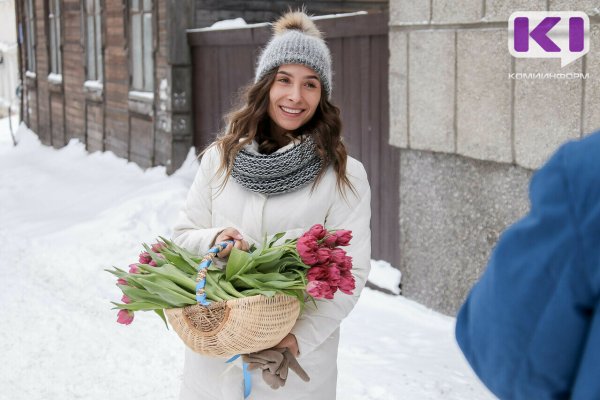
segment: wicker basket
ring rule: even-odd
[[[228,241],[216,245],[208,251],[198,267],[197,288],[197,299],[199,304],[179,308],[165,309],[165,313],[171,326],[187,346],[192,350],[203,355],[222,357],[228,357],[240,354],[246,354],[270,348],[277,344],[290,332],[300,313],[300,304],[297,298],[280,294],[270,297],[259,295],[225,301],[210,303],[206,300],[206,295],[204,291],[206,270],[216,254],[224,249]]]
[[[272,347],[281,341],[291,330],[299,315],[300,307],[298,300],[293,297],[278,294],[271,298],[260,295],[245,298],[213,303],[208,306],[197,305],[165,310],[169,323],[188,347],[195,352],[208,356],[229,357],[234,355],[251,353]]]

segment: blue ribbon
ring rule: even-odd
[[[251,376],[248,370],[248,363],[242,362],[244,390],[244,399],[248,398],[251,392],[252,387]],[[235,241],[227,240],[216,245],[209,250],[209,253],[216,254],[222,251],[229,244]],[[209,267],[212,262],[211,258],[204,258],[197,268],[198,272]],[[199,304],[206,306],[210,304],[206,299],[206,292],[201,295],[197,295],[196,298]],[[200,289],[204,288],[206,283],[206,279],[202,279],[197,283],[196,292]],[[240,357],[239,353],[225,362],[227,363],[231,363]]]
[[[203,291],[201,295],[197,294],[200,289],[204,289],[206,282],[205,278],[198,281],[196,287],[196,301],[200,304],[207,307],[210,303],[206,298],[206,293]],[[212,247],[207,253],[217,254],[227,247],[229,243],[234,243],[234,241],[226,240]],[[207,254],[200,263],[197,268],[198,273],[203,270],[205,270],[212,264],[212,260]]]
[[[243,371],[244,393],[244,399],[248,398],[251,392],[252,387],[251,376],[248,370],[248,364],[244,362],[243,363]],[[227,359],[226,363],[230,363],[236,360],[241,356],[239,354],[232,357],[228,360]]]

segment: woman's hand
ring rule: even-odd
[[[227,245],[228,246],[216,255],[220,258],[227,257],[230,253],[233,247],[243,251],[248,251],[250,247],[247,241],[243,240],[243,237],[237,229],[229,227],[219,233],[216,238],[214,243],[217,244],[222,242],[226,240],[234,240],[233,246],[231,243]]]
[[[275,344],[274,348],[288,348],[291,354],[295,357],[297,357],[299,353],[299,350],[297,341],[295,335],[291,333],[290,333],[276,345]]]

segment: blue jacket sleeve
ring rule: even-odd
[[[456,336],[460,348],[479,377],[494,394],[504,399],[544,399],[569,398],[582,367],[586,347],[598,347],[600,320],[593,321],[598,292],[593,282],[598,278],[590,276],[590,254],[583,251],[585,244],[582,238],[582,219],[585,212],[572,197],[580,189],[575,182],[581,178],[573,175],[572,146],[582,147],[572,143],[561,148],[542,169],[535,174],[530,187],[531,210],[527,215],[504,232],[492,254],[488,266],[480,280],[473,288],[457,317]],[[587,337],[593,326],[597,326],[595,344]],[[597,251],[593,264],[598,269]],[[599,174],[596,161],[596,170],[590,173]]]

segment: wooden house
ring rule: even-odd
[[[192,91],[192,65],[186,30],[207,27],[219,20],[241,17],[248,23],[272,21],[289,8],[306,4],[309,12],[316,15],[350,12],[360,10],[380,12],[388,10],[386,0],[356,1],[305,1],[161,0],[17,0],[16,11],[20,33],[20,73],[24,86],[22,102],[23,118],[27,125],[38,134],[44,144],[60,148],[75,138],[85,143],[89,151],[110,151],[143,167],[165,165],[170,174],[181,165],[193,143],[194,99],[198,94]]]

